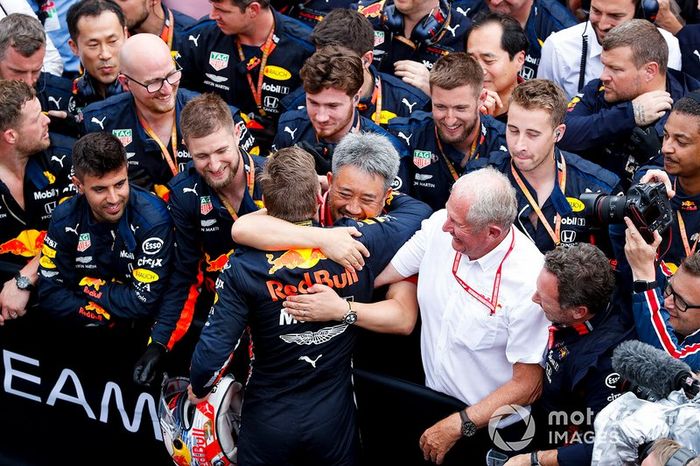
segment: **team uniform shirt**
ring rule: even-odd
[[[526,54],[524,65],[519,75],[526,80],[536,78],[541,58],[543,45],[548,37],[554,33],[575,26],[578,22],[569,9],[557,0],[534,0],[531,9],[530,14],[524,27],[524,31],[529,41],[529,48]],[[482,11],[489,9],[483,0],[458,0],[453,3],[460,6],[472,18]],[[576,57],[580,62],[580,54]]]
[[[32,155],[28,160],[25,171],[23,183],[24,209],[19,205],[4,182],[0,179],[0,265],[0,279],[3,283],[12,277],[40,252],[53,211],[61,200],[72,195],[74,190],[71,180],[71,155],[74,139],[51,133],[51,146],[45,151]]]
[[[676,35],[678,40],[681,53],[682,63],[682,71],[692,76],[696,79],[700,79],[700,25],[694,24],[686,24]]]
[[[413,39],[404,37],[404,30],[392,30],[388,25],[382,24],[383,10],[386,4],[391,5],[391,0],[370,0],[357,3],[357,10],[369,19],[375,31],[374,65],[382,72],[393,74],[395,62],[402,60],[411,60],[421,63],[430,69],[439,58],[453,51],[465,51],[467,33],[471,27],[471,20],[467,16],[456,11],[451,7],[447,16],[441,16],[439,21],[441,25],[430,38]],[[441,1],[441,9],[445,3]],[[401,14],[396,10],[397,15]]]
[[[301,21],[313,28],[329,13],[334,9],[339,8],[349,8],[353,1],[351,0],[307,0],[298,2],[272,1],[273,5],[282,13],[286,15]]]
[[[555,149],[556,167],[554,171],[555,181],[553,190],[542,206],[538,200],[536,190],[530,185],[525,176],[512,162],[510,154],[501,152],[495,153],[488,158],[480,159],[468,165],[467,171],[474,171],[488,165],[492,166],[507,176],[516,191],[518,206],[518,214],[514,223],[518,229],[534,242],[539,250],[545,252],[554,249],[556,245],[553,236],[557,237],[557,243],[585,242],[595,244],[611,254],[610,247],[607,243],[607,231],[593,228],[584,212],[584,206],[580,199],[582,193],[618,194],[620,190],[618,176],[576,155]],[[541,217],[535,213],[539,210],[551,229],[551,233],[544,224]],[[537,221],[533,226],[533,216]]]
[[[587,42],[586,64],[583,85],[600,77],[603,67],[601,60],[602,47],[589,20],[587,21],[553,33],[546,39],[542,47],[540,63],[537,72],[537,77],[552,80],[562,88],[570,99],[580,92],[579,84],[584,36]],[[679,47],[679,40],[666,30],[657,28],[667,42],[669,52],[668,67],[677,70],[681,70],[681,53]]]
[[[640,164],[646,164],[648,160],[635,160],[635,149],[629,145],[630,136],[636,125],[631,101],[609,103],[604,100],[604,86],[599,78],[587,83],[582,92],[570,101],[565,119],[567,130],[558,144],[561,149],[577,153],[583,157],[594,162],[611,171],[621,178],[626,189]],[[667,70],[666,90],[675,102],[689,92],[700,87],[700,83],[691,77],[674,70]],[[666,113],[652,125],[660,141],[663,136],[663,128],[670,113]]]
[[[633,327],[623,324],[619,313],[610,305],[607,310],[601,310],[589,320],[569,327],[550,326],[550,341],[545,360],[545,376],[542,396],[533,406],[534,418],[539,425],[550,425],[546,433],[540,433],[538,447],[543,449],[558,448],[557,462],[562,466],[590,465],[593,448],[593,417],[609,403],[622,394],[616,383],[619,377],[612,366],[612,353],[620,342],[636,337]],[[567,421],[549,421],[551,413],[565,413]],[[583,413],[583,422],[579,423],[574,413]]]
[[[335,225],[357,227],[364,233],[359,239],[372,253],[362,271],[348,270],[327,259],[316,249],[293,249],[273,253],[242,247],[237,249],[217,282],[217,297],[192,359],[190,380],[194,394],[201,396],[208,392],[221,374],[246,324],[250,326],[255,352],[252,374],[246,386],[246,398],[241,415],[242,421],[239,442],[239,461],[243,464],[295,464],[290,460],[295,457],[300,464],[354,464],[357,441],[351,374],[351,356],[358,329],[341,322],[300,322],[285,312],[282,303],[286,296],[303,293],[314,283],[326,284],[348,300],[367,302],[371,299],[374,279],[384,268],[399,245],[409,238],[430,211],[423,209],[421,214],[402,217],[381,217],[360,222],[344,218]]]
[[[172,223],[165,204],[158,198],[136,186],[131,186],[124,214],[117,223],[96,222],[84,195],[75,196],[57,207],[45,238],[40,261],[39,304],[49,315],[87,325],[117,324],[153,316],[167,284],[170,267],[170,257],[173,246]]]
[[[73,81],[72,90],[72,98],[69,102],[68,111],[70,114],[79,118],[79,114],[84,108],[92,103],[98,102],[106,99],[112,96],[120,94],[125,91],[120,82],[116,80],[106,87],[104,98],[97,90],[97,85],[94,80],[87,72],[82,72],[84,73]]]
[[[280,119],[277,133],[273,145],[272,151],[296,145],[304,149],[314,156],[317,174],[324,175],[331,171],[332,157],[336,144],[319,140],[308,116],[306,108],[285,112]],[[408,156],[405,146],[400,141],[381,127],[364,117],[360,116],[358,112],[354,112],[353,122],[351,132],[370,132],[385,136],[392,144],[401,158]],[[401,169],[391,188],[402,191],[406,181],[406,175]]]
[[[421,353],[428,387],[457,398],[472,406],[511,379],[513,363],[539,364],[542,360],[548,337],[547,332],[548,323],[540,308],[530,300],[536,289],[536,272],[543,265],[543,257],[532,242],[513,226],[502,242],[491,251],[479,259],[472,260],[451,248],[451,234],[441,231],[448,215],[444,209],[435,213],[423,223],[422,227],[399,251],[390,263],[404,278],[419,273],[417,294],[421,315]],[[493,292],[499,268],[502,272],[494,313],[482,301],[471,294],[457,281],[453,272],[475,292],[493,303]]]
[[[664,301],[662,288],[658,287],[653,290],[649,290],[642,293],[633,293],[633,309],[635,325],[640,340],[663,350],[675,358],[684,361],[695,372],[700,371],[700,328],[684,338],[675,333],[669,321],[669,312],[663,306]],[[697,309],[690,309],[685,312],[697,312]]]
[[[272,141],[279,117],[282,112],[280,100],[302,84],[299,72],[306,59],[314,53],[314,47],[309,41],[310,29],[301,22],[280,14],[273,9],[274,19],[274,32],[263,47],[239,46],[236,36],[223,34],[214,21],[203,21],[185,32],[186,38],[178,50],[181,56],[179,62],[183,68],[182,86],[201,92],[213,92],[219,94],[226,102],[239,108],[247,115],[246,123],[262,146],[262,155]],[[264,73],[260,77],[261,67]],[[254,97],[253,88],[258,98]],[[240,58],[241,52],[245,58]]]
[[[384,128],[394,117],[407,117],[415,112],[426,109],[431,99],[418,89],[387,73],[379,73],[371,64],[369,70],[372,74],[374,85],[372,93],[368,96],[362,97],[357,106],[360,115],[371,120]],[[306,94],[302,86],[283,99],[282,104],[285,111],[300,109],[306,105]]]
[[[175,226],[174,235],[177,246],[174,253],[174,266],[169,288],[165,296],[151,335],[153,339],[170,349],[185,333],[200,309],[208,311],[212,304],[215,281],[236,246],[231,237],[231,227],[238,216],[255,211],[262,207],[262,192],[257,180],[262,171],[266,159],[242,152],[241,166],[246,175],[246,189],[238,212],[230,212],[219,196],[191,166],[171,180],[169,184],[168,205]]]
[[[43,112],[54,111],[63,111],[68,113],[70,107],[75,108],[74,97],[72,91],[73,84],[71,80],[53,75],[49,73],[41,72],[36,84],[34,88]],[[79,130],[73,118],[63,118],[51,117],[50,126],[50,131],[71,137],[79,137]]]
[[[457,178],[464,173],[463,161],[466,156],[450,144],[441,142],[437,135],[434,121],[431,113],[417,112],[409,118],[395,118],[390,124],[388,130],[405,143],[409,150],[409,157],[402,159],[403,170],[407,173],[409,186],[406,191],[414,197],[430,205],[434,211],[444,208],[452,187]],[[469,159],[478,159],[486,157],[495,150],[507,153],[504,124],[487,115],[480,115],[480,130],[470,148]]]
[[[165,4],[161,3],[164,12],[165,18],[163,27],[159,35],[171,50],[173,57],[179,58],[178,49],[182,42],[187,39],[183,35],[185,30],[196,24],[197,20],[183,13],[166,7]]]
[[[126,149],[130,182],[161,195],[166,184],[176,174],[183,171],[192,158],[184,143],[179,124],[181,112],[187,102],[199,94],[180,88],[177,93],[175,108],[175,132],[170,139],[159,144],[159,140],[154,139],[155,134],[144,120],[139,117],[133,97],[130,93],[121,94],[91,105],[84,109],[82,113],[83,133],[106,131],[118,137]],[[231,113],[240,133],[240,147],[244,150],[251,150],[255,144],[255,139],[247,129],[238,109],[230,106]],[[173,149],[173,139],[176,147]],[[164,154],[164,148],[168,153]]]

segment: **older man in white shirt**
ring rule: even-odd
[[[541,390],[542,370],[540,364],[547,342],[547,321],[539,307],[531,301],[536,285],[536,277],[543,264],[543,256],[529,239],[511,225],[516,215],[516,193],[507,178],[492,168],[484,168],[461,177],[455,184],[445,209],[437,212],[423,222],[422,228],[398,252],[388,267],[377,279],[378,284],[393,282],[419,273],[417,292],[422,322],[421,347],[427,386],[462,400],[469,405],[465,410],[448,416],[425,431],[419,442],[425,458],[438,463],[461,436],[472,436],[478,428],[486,426],[495,409],[508,404],[528,405],[538,397]]]
[[[537,77],[552,80],[564,89],[569,98],[575,96],[591,80],[599,77],[603,68],[601,61],[602,43],[606,33],[614,27],[635,17],[639,0],[591,0],[590,17],[588,21],[554,33],[547,38],[544,43]],[[666,30],[658,28],[666,41],[669,49],[668,67],[681,71],[681,56],[678,39]]]

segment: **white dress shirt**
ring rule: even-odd
[[[600,77],[603,67],[601,60],[602,47],[589,20],[588,21],[551,34],[546,40],[542,47],[541,58],[538,70],[537,77],[554,81],[563,89],[570,99],[578,93],[578,88],[582,49],[582,37],[584,33],[588,38],[588,46],[584,84]],[[668,67],[681,71],[681,56],[678,39],[666,30],[657,28],[667,42],[669,50]]]
[[[471,287],[486,297],[491,298],[496,272],[513,240],[513,249],[503,263],[497,310],[492,316],[489,309],[466,291],[453,276],[452,269],[456,252],[451,245],[451,235],[441,230],[447,214],[443,208],[424,221],[422,227],[398,252],[391,263],[400,274],[407,277],[419,272],[417,292],[422,321],[421,338],[421,351],[428,387],[455,397],[470,405],[475,404],[512,378],[512,364],[517,363],[541,364],[548,337],[548,322],[539,306],[531,301],[537,277],[543,265],[543,256],[531,241],[514,228],[497,247],[479,259],[472,261],[462,254],[457,272],[458,276]]]

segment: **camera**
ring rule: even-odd
[[[591,219],[593,223],[599,226],[624,222],[625,215],[630,218],[645,240],[649,243],[653,242],[653,232],[657,231],[660,235],[672,224],[673,214],[664,183],[651,183],[647,184],[638,184],[631,187],[624,196],[607,195],[598,193],[584,193],[579,197],[584,206],[584,213],[587,218]]]

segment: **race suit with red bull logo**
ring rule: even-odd
[[[40,263],[39,299],[41,308],[49,315],[88,325],[101,325],[116,324],[154,316],[168,280],[171,253],[173,246],[172,221],[163,201],[137,186],[131,186],[124,214],[117,223],[96,222],[84,195],[76,196],[60,205],[55,211],[44,242]]]
[[[174,222],[176,247],[173,259],[174,267],[169,286],[151,334],[153,340],[170,349],[182,338],[189,328],[194,318],[199,318],[204,321],[213,301],[214,283],[236,247],[230,234],[234,219],[215,191],[207,185],[204,180],[191,165],[186,171],[176,176],[169,184],[169,208]],[[262,205],[262,193],[256,179],[263,169],[266,158],[251,156],[243,151],[242,163],[246,173],[247,185],[237,216],[258,210]]]
[[[361,98],[357,106],[360,115],[385,128],[392,119],[398,117],[408,117],[414,112],[425,110],[431,99],[418,89],[404,82],[391,74],[378,72],[374,66],[370,64],[369,71],[372,75],[375,85],[371,94]],[[302,86],[282,100],[284,111],[296,110],[306,106],[306,94]]]
[[[247,384],[239,442],[239,462],[248,465],[277,464],[322,465],[333,464],[351,465],[357,462],[357,436],[351,379],[351,357],[357,329],[342,322],[299,322],[285,312],[282,303],[287,296],[304,292],[316,282],[333,288],[345,299],[366,302],[371,299],[374,279],[388,263],[396,251],[420,226],[420,222],[430,214],[430,208],[421,203],[410,215],[380,217],[359,222],[348,219],[341,219],[335,226],[355,226],[364,234],[359,239],[371,252],[362,271],[348,270],[328,259],[317,249],[293,249],[281,252],[268,252],[239,247],[218,279],[215,303],[192,358],[191,385],[197,397],[207,394],[226,368],[230,355],[246,325],[250,326],[255,349],[252,374]]]
[[[34,257],[37,256],[42,247],[45,234],[50,222],[53,211],[62,199],[74,195],[74,189],[71,179],[71,153],[75,139],[57,134],[51,133],[51,146],[45,151],[32,155],[27,162],[23,183],[24,201],[24,208],[20,207],[5,183],[0,180],[0,244],[0,279],[3,283],[11,278]]]
[[[324,176],[331,171],[332,163],[332,157],[336,144],[323,141],[318,139],[314,128],[308,116],[306,108],[285,112],[280,119],[277,133],[272,147],[273,151],[296,145],[310,153],[314,158],[317,173]],[[375,133],[387,137],[397,151],[400,158],[407,157],[408,154],[406,148],[399,140],[384,129],[370,120],[360,115],[356,110],[353,118],[352,131],[368,132]],[[403,192],[406,185],[406,175],[401,169],[392,183],[392,188]]]
[[[308,0],[300,2],[277,1],[273,0],[271,4],[281,12],[286,15],[299,20],[307,24],[313,28],[329,13],[334,9],[339,8],[349,8],[354,0]]]
[[[106,131],[118,137],[126,149],[129,177],[130,182],[160,195],[165,192],[165,187],[173,176],[173,172],[164,158],[159,145],[146,131],[139,120],[133,98],[130,93],[124,93],[90,105],[82,111],[82,129],[84,133]],[[167,150],[171,156],[176,153],[175,162],[179,173],[183,171],[192,158],[183,141],[179,123],[179,116],[186,103],[199,94],[185,89],[178,89],[175,108],[177,148],[172,148],[172,141],[168,141]],[[245,150],[252,149],[256,141],[247,129],[238,109],[230,105],[231,114],[240,131],[239,146]]]
[[[431,112],[417,112],[408,118],[395,118],[388,126],[388,131],[402,141],[408,149],[409,156],[401,159],[403,172],[407,174],[408,184],[404,190],[412,196],[430,205],[435,211],[444,208],[453,185],[457,178],[465,172],[461,164],[465,156],[450,144],[439,141],[436,132],[435,124]],[[505,125],[489,115],[480,115],[480,130],[473,144],[470,148],[469,159],[476,159],[488,156],[491,152],[498,151],[507,152],[505,136]]]
[[[283,15],[272,9],[274,17],[274,31],[269,40],[261,47],[242,45],[240,49],[245,59],[240,58],[237,36],[224,34],[214,21],[202,21],[183,33],[186,37],[179,49],[180,57],[178,61],[183,69],[182,86],[200,92],[213,92],[219,94],[226,102],[239,108],[247,115],[247,125],[262,148],[260,154],[266,154],[273,139],[279,117],[282,111],[279,101],[302,84],[299,73],[306,59],[314,53],[314,47],[309,40],[311,29],[303,23]],[[262,80],[258,79],[262,70],[263,74]]]

